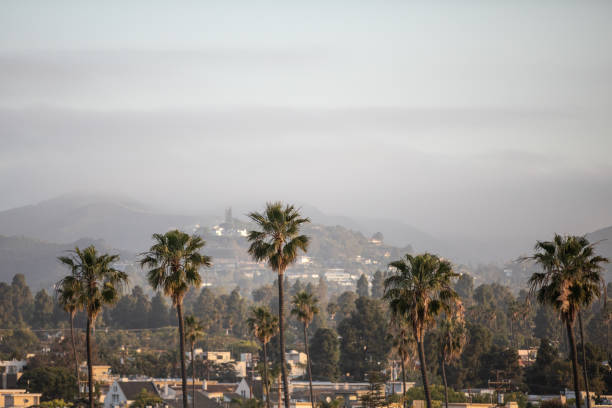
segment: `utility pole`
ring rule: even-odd
[[[495,370],[496,376],[496,381],[489,380],[488,383],[489,388],[494,388],[496,392],[497,404],[499,406],[503,406],[503,393],[507,392],[511,387],[511,381],[508,379],[500,379],[501,370]],[[501,396],[502,398],[500,398],[500,394]]]

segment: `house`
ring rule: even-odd
[[[13,390],[0,390],[0,408],[25,408],[39,405],[42,394],[38,393],[29,393],[22,389],[15,389]]]
[[[291,350],[285,353],[285,357],[290,369],[289,377],[293,378],[305,375],[306,371],[307,357],[305,353],[299,352],[296,350]]]
[[[537,355],[537,348],[531,348],[529,349],[521,349],[517,350],[519,361],[519,365],[522,367],[527,367],[531,365],[536,361]]]
[[[225,363],[233,361],[231,358],[231,353],[228,351],[208,351],[204,353],[203,354],[203,359],[209,361],[217,363]]]
[[[19,360],[13,359],[11,360],[6,360],[0,361],[0,367],[4,367],[4,373],[9,374],[13,374],[22,373],[24,368],[28,365],[26,360]]]
[[[108,391],[104,400],[104,408],[122,407],[126,407],[133,403],[139,394],[144,390],[161,398],[161,396],[158,389],[152,381],[114,381]]]

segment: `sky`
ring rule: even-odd
[[[169,211],[195,214],[231,205],[250,206],[276,199],[312,205],[329,214],[398,219],[441,239],[483,249],[483,259],[507,259],[555,232],[583,234],[612,224],[612,48],[611,1],[478,1],[461,2],[396,1],[224,2],[184,1],[2,1],[0,9],[0,210],[30,204],[73,190],[122,193]]]

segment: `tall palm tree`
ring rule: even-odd
[[[147,252],[143,253],[140,262],[141,267],[148,267],[148,281],[154,290],[162,290],[165,295],[170,297],[177,312],[178,321],[183,400],[183,408],[188,408],[186,371],[185,362],[185,337],[183,313],[183,300],[190,287],[200,285],[202,279],[198,270],[202,267],[209,267],[211,263],[211,258],[198,252],[205,246],[205,241],[200,237],[196,235],[191,236],[178,230],[172,230],[164,234],[153,234],[154,245]]]
[[[317,299],[311,294],[304,291],[300,291],[293,296],[292,301],[292,307],[291,314],[295,316],[299,321],[303,323],[303,330],[305,346],[305,350],[307,358],[307,365],[309,380],[310,396],[312,408],[314,408],[315,404],[312,383],[311,364],[308,346],[308,327],[312,321],[315,315],[319,313],[319,309],[317,305]]]
[[[409,325],[403,319],[393,316],[391,320],[390,335],[393,349],[395,349],[400,357],[402,381],[402,388],[403,406],[407,408],[406,389],[406,365],[408,362],[410,356],[414,351],[414,338],[410,333]]]
[[[459,274],[454,273],[449,262],[429,253],[413,256],[407,253],[404,258],[389,264],[396,271],[392,275],[385,279],[385,291],[384,298],[389,301],[390,310],[394,318],[403,319],[411,324],[414,338],[417,344],[422,378],[428,408],[432,408],[432,403],[428,380],[424,346],[424,340],[427,330],[435,324],[435,317],[443,311],[449,312],[458,295],[451,287],[451,279]]]
[[[278,318],[272,315],[267,307],[257,307],[252,309],[251,314],[247,321],[250,330],[255,337],[262,343],[264,362],[263,366],[264,386],[264,391],[266,398],[266,407],[270,408],[270,391],[268,374],[267,345],[272,338],[278,333]]]
[[[56,297],[59,304],[68,315],[69,316],[71,340],[75,369],[75,377],[79,386],[79,394],[80,392],[80,379],[78,355],[77,353],[74,329],[74,319],[77,313],[83,307],[79,303],[78,285],[75,285],[75,280],[72,279],[68,280],[62,280],[56,287]]]
[[[196,342],[204,337],[204,329],[200,321],[196,317],[192,315],[185,316],[185,338],[187,342],[189,342],[191,354],[192,374],[192,406],[195,408],[196,404],[195,379],[195,354],[194,354]]]
[[[463,316],[463,310],[460,301],[457,301],[457,309],[451,314],[446,313],[440,323],[437,335],[438,345],[441,351],[441,364],[443,377],[445,397],[445,406],[448,408],[448,386],[445,366],[459,357],[467,340],[467,332]]]
[[[85,310],[87,317],[86,340],[88,375],[88,395],[90,408],[94,408],[91,330],[95,323],[97,317],[105,305],[114,304],[118,299],[121,291],[128,282],[127,274],[112,267],[113,263],[119,260],[119,255],[100,254],[93,245],[82,250],[77,247],[66,256],[58,257],[59,261],[70,268],[71,272],[58,283],[58,288],[69,288],[70,296],[76,308]]]
[[[577,236],[562,236],[556,233],[552,241],[538,241],[534,248],[535,252],[533,256],[524,259],[531,259],[542,268],[542,272],[534,272],[529,281],[531,292],[536,294],[538,302],[542,304],[549,304],[558,311],[561,321],[565,324],[570,348],[570,355],[572,363],[574,387],[577,407],[582,406],[579,382],[577,352],[575,338],[573,330],[575,320],[582,307],[591,303],[600,293],[602,264],[609,261],[605,258],[595,255],[593,246],[586,238]],[[587,382],[585,370],[583,379]],[[587,406],[591,405],[588,396]]]
[[[265,261],[271,269],[277,273],[279,309],[279,324],[281,367],[285,408],[289,408],[290,403],[286,364],[284,330],[284,293],[283,286],[285,269],[295,262],[300,250],[306,253],[310,239],[304,235],[300,235],[300,230],[303,224],[311,222],[308,218],[302,217],[297,209],[291,205],[284,205],[280,202],[268,203],[263,213],[255,212],[250,213],[249,217],[260,229],[248,232],[248,239],[251,243],[248,252],[256,262]]]

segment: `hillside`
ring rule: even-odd
[[[612,226],[597,230],[591,233],[587,234],[587,238],[592,242],[597,242],[597,252],[601,255],[606,257],[612,261]],[[607,265],[607,272],[606,281],[611,283],[612,279],[612,263]]]
[[[93,244],[100,250],[119,254],[123,260],[135,257],[132,253],[112,249],[102,240],[83,239],[70,243],[65,244],[51,243],[21,236],[13,236],[9,237],[0,235],[0,281],[10,282],[14,275],[19,273],[24,274],[29,285],[36,289],[52,286],[67,270],[59,264],[57,257],[72,249],[76,246],[83,247]]]
[[[199,217],[159,214],[146,209],[140,204],[123,198],[80,194],[70,194],[61,196],[35,205],[31,205],[0,212],[0,234],[7,236],[25,236],[49,242],[72,242],[85,237],[105,240],[111,246],[137,252],[146,249],[154,232],[166,231],[172,228],[183,228],[199,223]]]

